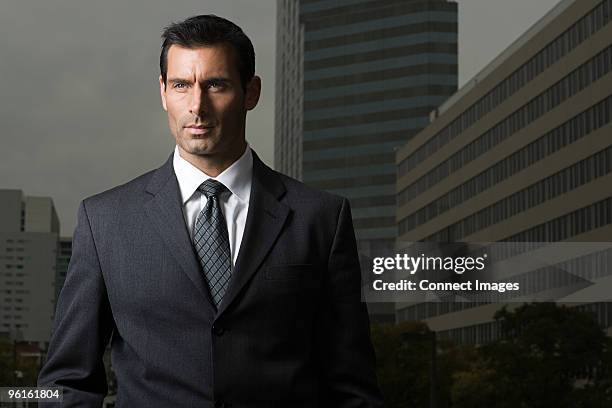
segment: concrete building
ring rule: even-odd
[[[277,4],[277,31],[276,35],[277,47],[276,54],[275,117],[274,163],[276,169],[294,178],[302,180],[302,156],[303,96],[304,26],[300,22],[300,0],[279,0]]]
[[[72,250],[72,238],[68,237],[60,237],[58,244],[57,263],[56,267],[55,288],[55,304],[57,304],[57,300],[62,287],[65,280],[71,256]]]
[[[29,342],[41,342],[48,341],[51,332],[55,301],[55,280],[58,245],[59,221],[52,200],[46,197],[24,197],[21,190],[0,190],[0,201],[2,205],[0,212],[0,336],[8,337],[14,340]]]
[[[612,88],[612,0],[563,0],[503,52],[446,102],[433,112],[431,124],[411,139],[397,152],[398,248],[404,248],[416,241],[452,242],[546,242],[567,241],[588,242],[609,241],[612,236]],[[481,343],[495,338],[500,331],[491,317],[500,304],[456,303],[397,304],[397,321],[424,320],[442,336],[466,343]],[[612,326],[612,308],[609,303],[584,304],[578,307],[593,311],[604,328]],[[604,253],[599,261],[612,268],[612,255]]]
[[[457,3],[444,0],[279,0],[278,5],[275,165],[277,170],[297,178],[316,188],[323,189],[349,198],[362,263],[367,264],[372,253],[392,250],[397,236],[395,192],[396,170],[394,161],[395,149],[428,125],[428,114],[457,90]]]

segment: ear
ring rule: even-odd
[[[255,108],[257,104],[260,97],[261,89],[261,78],[257,76],[254,76],[247,85],[246,89],[245,102],[245,106],[246,110],[251,110]]]
[[[167,111],[166,96],[166,85],[163,80],[161,75],[159,76],[160,92],[162,104],[164,110]]]

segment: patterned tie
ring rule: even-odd
[[[208,179],[197,189],[207,197],[206,205],[197,217],[194,232],[194,240],[197,253],[206,278],[211,295],[217,308],[222,300],[227,288],[231,275],[231,255],[226,223],[219,202],[219,195],[228,190],[222,183],[212,179]]]

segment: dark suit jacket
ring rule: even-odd
[[[99,407],[107,391],[102,355],[112,335],[112,361],[118,384],[117,407],[382,407],[375,374],[375,358],[369,336],[369,323],[365,305],[360,298],[360,271],[348,200],[312,189],[265,166],[254,153],[252,189],[244,235],[230,285],[218,311],[214,308],[183,218],[179,188],[170,157],[163,166],[128,183],[84,200],[80,205],[71,261],[57,307],[54,329],[46,362],[39,376],[39,385],[64,387],[64,407]]]

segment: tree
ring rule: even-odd
[[[503,335],[501,340],[483,346],[478,349],[478,356],[467,370],[456,373],[452,391],[453,407],[501,406],[508,406],[529,408],[550,407],[603,407],[612,406],[610,376],[612,343],[590,315],[576,309],[549,303],[525,304],[511,312],[505,307],[496,313],[495,318],[501,326]],[[492,403],[493,397],[498,402]]]
[[[428,328],[425,323],[415,322],[407,322],[397,325],[373,325],[372,330],[372,339],[377,357],[377,370],[379,383],[385,399],[385,407],[390,408],[428,407],[429,401],[429,374],[431,345]]]
[[[13,362],[13,344],[5,340],[0,340],[0,386],[7,386],[14,385]]]

